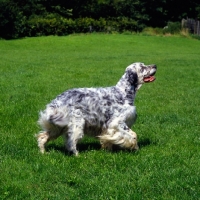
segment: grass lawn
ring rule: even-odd
[[[195,200],[200,199],[200,55],[200,41],[181,37],[172,37],[154,36],[94,34],[90,35],[73,35],[65,37],[40,37],[6,41],[0,39],[0,168],[0,199],[25,199],[74,200],[78,199],[83,200],[136,200],[145,199],[154,200]],[[115,85],[124,72],[127,65],[140,60],[146,64],[156,64],[158,68],[156,75],[157,79],[154,83],[143,85],[137,94],[135,104],[137,108],[138,118],[132,129],[137,133],[139,142],[140,150],[136,152],[122,151],[116,151],[112,152],[101,150],[97,139],[85,137],[78,146],[80,152],[78,158],[64,154],[62,137],[47,145],[48,154],[40,155],[34,135],[40,130],[37,125],[38,113],[56,96],[67,89],[77,87],[94,87]]]

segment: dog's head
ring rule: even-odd
[[[130,65],[126,68],[126,75],[128,79],[131,84],[135,85],[135,86],[137,90],[141,87],[143,83],[153,82],[155,80],[155,76],[154,76],[156,72],[157,68],[158,67],[154,64],[150,65],[144,65],[144,63],[141,63],[137,62],[139,63],[134,63]]]

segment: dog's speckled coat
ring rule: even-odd
[[[107,148],[111,149],[113,144],[118,145],[124,148],[133,149],[138,149],[136,133],[130,129],[136,119],[136,109],[134,105],[134,100],[136,92],[144,82],[151,82],[155,79],[153,75],[156,73],[156,66],[152,65],[146,66],[142,63],[133,63],[127,67],[123,76],[115,86],[104,88],[81,88],[68,90],[56,97],[51,103],[47,105],[45,110],[40,113],[39,123],[43,130],[37,136],[39,149],[43,153],[45,150],[45,144],[50,140],[55,139],[61,135],[63,135],[66,139],[66,146],[67,150],[78,156],[78,152],[76,148],[77,142],[83,137],[84,133],[94,136],[99,136],[103,148]]]

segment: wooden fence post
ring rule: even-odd
[[[188,20],[182,19],[181,23],[182,25],[183,30],[185,28],[186,30],[187,28],[190,33],[200,35],[200,21],[188,18],[186,19]]]
[[[200,35],[200,21],[197,21],[197,35]]]

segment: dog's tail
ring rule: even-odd
[[[38,122],[38,123],[42,128],[44,130],[48,132],[51,131],[56,132],[63,128],[64,126],[65,128],[68,124],[67,125],[68,119],[68,111],[67,113],[66,108],[50,108],[50,107],[45,110],[40,112],[40,116]]]

